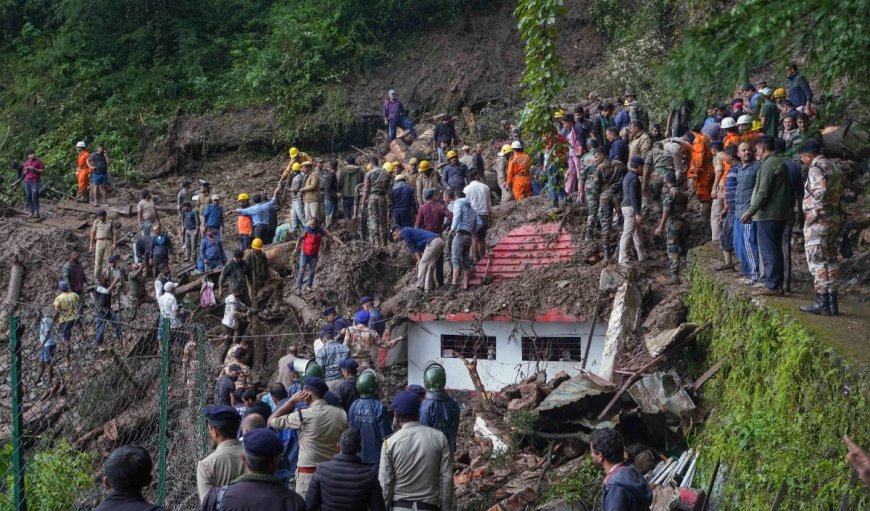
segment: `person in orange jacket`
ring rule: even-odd
[[[687,175],[688,178],[693,179],[694,183],[696,197],[702,205],[702,212],[705,218],[709,218],[712,201],[711,195],[714,178],[714,169],[712,159],[712,151],[710,147],[710,139],[701,132],[703,125],[701,122],[692,127],[694,137],[691,154],[690,164]]]
[[[531,170],[532,160],[530,156],[523,152],[522,144],[518,141],[514,141],[511,145],[513,151],[513,155],[508,165],[508,172],[506,181],[508,186],[512,189],[514,198],[520,200],[532,196],[531,177]]]
[[[79,141],[75,146],[78,153],[77,160],[77,173],[76,173],[78,188],[76,199],[82,202],[88,202],[88,197],[90,177],[91,170],[87,164],[87,160],[90,154],[86,149],[86,143],[83,141]]]

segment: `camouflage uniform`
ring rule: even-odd
[[[601,191],[597,168],[594,163],[584,168],[586,169],[583,171],[585,184],[584,187],[587,205],[587,221],[584,233],[584,240],[592,240],[595,235],[595,231],[599,221],[599,202]]]
[[[598,212],[600,218],[603,249],[605,258],[610,259],[616,255],[617,244],[613,222],[613,212],[620,209],[621,182],[626,172],[625,164],[617,160],[604,160],[598,167],[597,171],[601,189]]]
[[[817,156],[810,165],[805,185],[803,207],[806,217],[804,228],[805,249],[809,270],[814,279],[814,287],[817,293],[834,293],[838,291],[836,281],[840,273],[837,254],[838,247],[836,243],[842,220],[840,205],[843,188],[841,171],[833,162],[821,156]]]
[[[645,159],[645,166],[650,169],[647,188],[642,195],[642,213],[645,217],[652,211],[658,212],[660,208],[653,208],[652,203],[661,203],[661,198],[664,176],[669,172],[675,172],[673,156],[668,152],[662,149],[653,148],[648,154]]]
[[[677,186],[672,185],[662,192],[662,213],[668,215],[665,226],[666,232],[666,250],[668,255],[670,272],[672,276],[679,276],[681,261],[686,251],[686,243],[687,231],[683,218],[688,202],[688,195]]]
[[[388,212],[391,208],[390,192],[393,184],[393,178],[389,173],[379,167],[365,175],[365,188],[367,196],[368,216],[367,220],[369,232],[375,244],[386,245],[389,228],[386,224]]]
[[[345,330],[344,345],[350,347],[350,357],[356,360],[361,369],[371,367],[373,346],[386,347],[386,343],[382,341],[378,333],[374,330],[369,328],[364,325],[355,325]]]

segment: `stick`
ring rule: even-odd
[[[845,493],[841,502],[839,509],[839,511],[849,511],[850,492],[856,485],[858,481],[858,474],[856,470],[852,468],[851,472],[851,476],[848,488]]]
[[[702,507],[702,511],[707,511],[709,508],[711,496],[713,489],[720,467],[721,460],[717,460],[717,461],[714,467],[713,473],[705,495],[705,501]]]
[[[663,359],[665,354],[663,353],[652,360],[628,378],[619,390],[598,416],[599,421],[605,417],[612,407],[621,397],[631,384],[633,383],[635,378],[662,359]]]
[[[6,322],[9,315],[14,311],[17,306],[23,282],[25,270],[20,254],[16,253],[13,257],[12,266],[6,296],[0,308],[0,325]]]
[[[591,342],[597,322],[602,299],[603,291],[599,289],[599,292],[594,310],[589,334],[587,338],[587,343],[581,366],[582,371],[586,369],[591,347]]]
[[[557,440],[576,439],[588,443],[589,441],[590,435],[584,432],[566,433],[548,433],[536,431],[522,431],[519,433],[523,435],[534,436],[546,440]]]
[[[468,371],[473,384],[481,399],[481,403],[486,411],[492,411],[490,404],[490,399],[482,384],[482,381],[477,370],[477,357],[473,358],[470,362],[463,356],[457,352],[458,356],[462,361]]]
[[[777,511],[781,505],[784,499],[787,494],[787,484],[785,480],[783,480],[779,490],[776,495],[770,511]]]

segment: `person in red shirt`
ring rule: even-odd
[[[43,161],[36,156],[36,151],[32,149],[27,151],[27,156],[23,166],[22,174],[20,179],[24,182],[25,195],[30,211],[30,217],[39,217],[39,183],[45,168]],[[18,183],[17,179],[13,186]]]
[[[340,245],[345,245],[340,239],[334,237],[327,231],[319,226],[319,221],[316,216],[312,216],[309,220],[307,225],[303,230],[302,235],[298,238],[294,248],[294,252],[301,250],[299,258],[299,268],[296,280],[296,290],[301,289],[306,267],[308,268],[307,286],[310,290],[313,286],[314,275],[321,245],[322,238],[326,237],[334,241]]]
[[[418,210],[415,223],[415,228],[427,230],[437,234],[441,234],[452,219],[452,213],[440,200],[440,193],[438,190],[429,188],[424,193],[424,198],[426,201]]]

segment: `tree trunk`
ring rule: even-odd
[[[309,325],[313,326],[321,317],[320,311],[315,308],[302,298],[296,295],[291,295],[285,299],[285,303],[295,310],[295,311],[299,316],[303,325]]]
[[[8,330],[5,324],[7,319],[16,308],[22,287],[25,270],[20,254],[16,253],[13,257],[10,279],[7,288],[7,293],[0,309],[0,330],[4,331]]]

